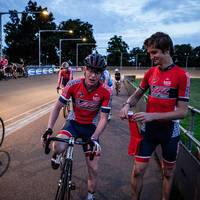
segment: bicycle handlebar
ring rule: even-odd
[[[55,137],[51,137],[47,139],[45,147],[45,154],[49,154],[50,150],[49,146],[51,142],[51,141],[55,141],[62,142],[69,144],[70,139],[66,139]],[[75,139],[74,144],[79,145],[91,144],[91,141],[90,140],[86,142],[80,141],[76,141]]]
[[[49,154],[51,150],[49,147],[49,146],[51,142],[51,141],[55,141],[62,142],[69,144],[70,139],[66,139],[55,137],[51,137],[47,139],[45,146],[45,154]],[[76,140],[75,139],[74,144],[79,145],[84,145],[88,144],[93,145],[92,141],[90,140],[86,141],[88,142],[78,141]],[[90,160],[93,160],[94,158],[94,153],[90,153]]]

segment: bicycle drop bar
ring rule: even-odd
[[[51,149],[50,150],[49,146],[52,141],[63,142],[69,144],[70,139],[66,139],[55,137],[51,137],[47,139],[45,147],[45,154],[49,154]],[[76,140],[75,139],[74,144],[79,145],[83,145],[90,144],[91,146],[91,141],[83,142],[84,141],[79,141]],[[91,153],[90,156],[90,160],[93,160],[94,158],[94,153]]]

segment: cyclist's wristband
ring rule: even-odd
[[[124,102],[126,103],[123,103],[123,108],[127,103],[131,109],[132,105],[128,102]]]

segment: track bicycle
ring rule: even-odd
[[[63,106],[63,117],[66,118],[67,118],[71,109],[70,103],[71,105],[71,98],[67,103],[67,104]],[[59,88],[61,89],[57,89],[57,93],[60,94],[61,94],[61,92],[63,88]]]
[[[118,96],[120,92],[121,84],[120,79],[119,81],[115,80],[115,85],[116,95]]]
[[[1,117],[0,119],[0,147],[2,144],[4,139],[5,133],[5,126],[3,121]]]
[[[47,155],[50,151],[49,144],[53,141],[63,142],[68,144],[67,148],[65,150],[62,154],[60,167],[61,171],[60,180],[59,178],[58,186],[56,194],[55,200],[70,200],[71,198],[71,191],[74,190],[75,190],[75,185],[72,181],[72,173],[73,159],[73,155],[74,145],[80,145],[91,144],[91,141],[86,142],[75,140],[75,138],[73,137],[68,138],[70,139],[64,139],[56,137],[50,137],[49,139],[48,137],[45,147],[45,152]],[[94,154],[91,154],[90,158],[91,160],[94,158]]]

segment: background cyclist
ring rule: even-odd
[[[73,136],[77,138],[80,137],[84,141],[91,139],[94,144],[94,149],[95,153],[94,160],[90,161],[89,156],[92,150],[87,146],[82,146],[86,156],[86,162],[88,170],[88,193],[87,200],[93,200],[96,187],[98,164],[101,148],[99,144],[99,138],[106,126],[108,114],[110,110],[110,91],[100,81],[102,73],[106,66],[104,58],[99,54],[92,54],[85,58],[84,78],[73,80],[68,82],[66,86],[63,90],[61,95],[57,101],[50,115],[47,130],[42,137],[43,142],[52,134],[52,130],[57,119],[60,111],[63,105],[67,104],[67,102],[72,96],[73,106],[73,112],[69,117],[69,118],[61,131],[59,131],[57,137],[66,138]],[[59,167],[59,156],[62,151],[67,147],[64,143],[54,142],[53,147],[53,154],[51,162],[53,168],[56,169]],[[98,122],[96,122],[97,117],[100,112],[100,117],[98,118]]]
[[[101,80],[105,85],[109,87],[111,93],[111,97],[110,106],[112,109],[112,102],[113,88],[113,83],[112,78],[110,72],[106,69],[105,69],[102,74],[101,79]],[[111,118],[112,113],[110,109],[110,112],[108,116],[108,120],[112,119]]]
[[[117,88],[117,84],[118,84],[119,90],[120,93],[121,84],[120,80],[121,82],[121,74],[117,68],[116,67],[114,76],[115,78],[115,88]]]
[[[134,158],[134,165],[132,171],[132,200],[139,199],[140,193],[142,189],[143,177],[148,165],[149,160],[157,145],[161,144],[162,152],[163,181],[162,200],[166,200],[169,199],[170,191],[176,162],[179,140],[180,131],[178,119],[182,119],[186,116],[188,107],[190,84],[189,76],[187,72],[173,63],[172,57],[174,52],[173,43],[169,35],[161,32],[157,32],[144,41],[144,45],[152,60],[155,66],[150,68],[145,74],[143,79],[140,84],[139,88],[130,96],[121,111],[121,118],[127,117],[127,113],[130,108],[135,105],[148,88],[149,92],[146,109],[146,112],[135,113],[133,116],[136,121],[143,123],[141,131],[143,138],[138,147],[137,153]]]
[[[73,75],[71,70],[70,70],[68,62],[63,62],[61,66],[61,68],[58,75],[57,89],[57,93],[61,88],[64,88],[68,82],[69,81],[73,79]]]

